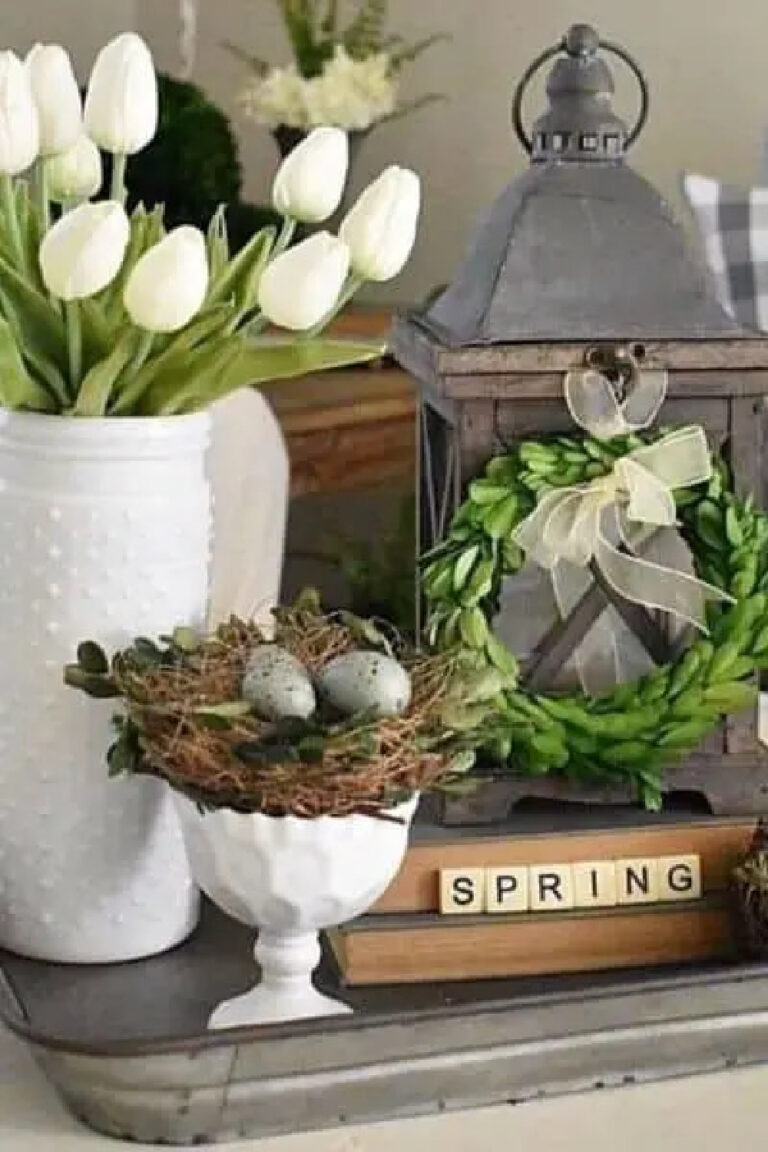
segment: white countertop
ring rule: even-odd
[[[495,1148],[531,1152],[736,1152],[761,1147],[765,1136],[768,1065],[657,1084],[570,1096],[516,1106],[503,1106],[425,1118],[228,1145],[236,1152],[438,1152],[494,1152]],[[88,1131],[66,1113],[21,1043],[0,1027],[0,1152],[115,1152],[121,1144]],[[125,1149],[151,1147],[125,1144]]]

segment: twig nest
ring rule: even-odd
[[[259,717],[268,721],[290,718],[308,719],[316,710],[315,692],[307,671],[298,659],[285,649],[273,644],[265,644],[256,648],[247,660],[242,686],[242,695],[253,707]]]
[[[768,955],[768,823],[761,818],[756,829],[749,849],[733,870],[731,884],[741,931],[742,942],[748,954],[756,958],[765,959]]]
[[[379,718],[400,716],[409,707],[412,691],[411,678],[403,666],[390,656],[375,651],[353,651],[335,658],[320,671],[317,680],[318,691],[325,701],[340,712],[349,715],[367,713]]]

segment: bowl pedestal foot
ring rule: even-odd
[[[255,955],[262,972],[261,981],[247,993],[221,1003],[213,1012],[208,1023],[208,1029],[221,1029],[316,1017],[349,1014],[352,1010],[347,1004],[321,994],[312,984],[312,973],[319,963],[321,955],[317,932],[295,934],[265,931],[261,930],[255,949]]]

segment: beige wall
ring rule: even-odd
[[[378,132],[367,143],[355,176],[358,184],[391,161],[410,164],[424,175],[425,218],[415,259],[395,289],[401,298],[415,297],[451,274],[474,216],[525,162],[509,128],[509,101],[514,82],[529,60],[576,19],[588,17],[606,34],[632,50],[647,70],[654,99],[650,123],[634,154],[634,163],[677,202],[677,178],[681,168],[698,169],[741,182],[751,179],[761,164],[763,127],[768,125],[768,0],[391,0],[391,26],[411,38],[439,29],[452,33],[452,43],[436,47],[407,75],[405,95],[439,89],[449,94],[449,101]],[[176,0],[0,0],[0,42],[21,47],[39,37],[70,42],[81,69],[86,67],[97,45],[116,29],[131,24],[135,15],[151,42],[163,67],[176,69]],[[230,111],[241,71],[219,44],[231,38],[278,62],[287,56],[272,0],[200,0],[200,49],[195,79]],[[240,123],[249,196],[265,199],[274,162],[274,150],[265,131]],[[621,108],[631,112],[631,98],[625,84],[620,85]]]
[[[108,39],[120,31],[133,26],[137,0],[0,0],[0,47],[11,47],[18,51],[26,51],[35,41],[58,42],[68,45],[72,53],[79,76],[85,78],[96,51]]]

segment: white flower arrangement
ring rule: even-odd
[[[272,130],[286,127],[303,133],[319,126],[334,126],[349,132],[362,132],[382,122],[404,115],[441,98],[433,93],[404,105],[400,100],[400,76],[402,69],[444,36],[436,34],[409,45],[399,36],[386,34],[387,0],[356,0],[354,14],[345,24],[339,0],[276,0],[293,51],[294,61],[277,68],[231,43],[224,45],[253,72],[238,96],[245,117]]]
[[[377,53],[361,60],[351,58],[342,45],[337,45],[333,56],[325,65],[319,76],[308,78],[301,76],[295,65],[270,69],[263,78],[253,77],[246,83],[240,95],[239,103],[246,117],[271,129],[283,126],[306,131],[318,126],[331,125],[347,131],[363,131],[392,116],[398,105],[399,79],[388,53]]]
[[[290,248],[296,223],[322,225],[339,207],[348,174],[349,152],[347,134],[333,126],[314,130],[284,161],[274,181],[273,202],[283,225],[258,231],[238,254],[230,254],[223,206],[213,217],[206,233],[187,225],[166,231],[161,207],[126,212],[125,169],[130,157],[150,143],[158,124],[158,84],[149,48],[136,34],[122,34],[101,50],[92,70],[84,108],[67,53],[59,45],[35,46],[25,63],[8,50],[0,57],[0,407],[79,417],[176,415],[199,410],[237,388],[361,361],[381,354],[382,346],[316,338],[365,281],[389,279],[402,267],[413,246],[419,210],[419,182],[415,174],[390,168],[348,215],[344,236],[321,231]],[[100,149],[110,156],[111,186],[107,198],[92,201],[103,181]],[[280,338],[264,335],[269,323],[287,331]]]

